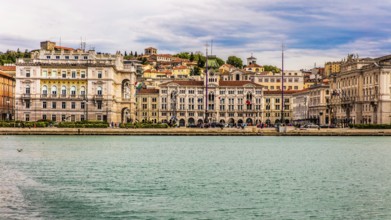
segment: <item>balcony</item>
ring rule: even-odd
[[[94,95],[94,101],[102,101],[103,99],[103,95]]]
[[[30,100],[31,98],[31,94],[27,93],[26,94],[22,94],[22,100]]]

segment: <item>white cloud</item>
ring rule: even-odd
[[[236,55],[245,60],[253,52],[260,64],[271,64],[280,66],[280,48],[282,40],[287,44],[286,59],[286,68],[290,69],[311,68],[315,62],[320,65],[329,60],[340,60],[348,53],[358,53],[362,56],[374,56],[386,54],[390,48],[383,45],[389,43],[387,22],[390,18],[389,11],[391,4],[380,0],[366,1],[362,0],[348,1],[326,0],[327,1],[281,0],[270,1],[262,0],[196,0],[155,0],[133,1],[118,0],[104,1],[59,0],[55,1],[44,0],[36,1],[20,0],[16,2],[7,1],[1,4],[0,13],[8,21],[0,23],[0,52],[9,49],[37,49],[40,41],[49,40],[58,42],[61,36],[63,45],[78,47],[81,37],[87,40],[87,44],[103,52],[112,52],[122,50],[142,52],[145,47],[154,46],[164,53],[173,53],[181,51],[204,51],[204,44],[214,39],[214,53],[224,59],[230,55]]]

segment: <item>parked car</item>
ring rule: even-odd
[[[319,128],[319,126],[315,124],[304,124],[306,125],[302,125],[301,128]]]

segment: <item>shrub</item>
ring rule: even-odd
[[[359,129],[391,129],[391,125],[387,124],[355,124],[351,126],[354,128]]]

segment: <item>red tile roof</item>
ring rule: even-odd
[[[173,68],[174,70],[181,69],[188,69],[188,67],[184,66],[178,66]]]
[[[243,86],[249,84],[254,85],[258,87],[262,87],[262,85],[254,83],[250,81],[220,81],[219,84],[219,86],[235,86],[233,87]]]
[[[5,71],[16,71],[16,66],[0,66],[0,70]]]
[[[14,77],[7,73],[0,71],[0,76],[3,77],[8,78],[12,78],[13,80]]]
[[[189,81],[172,81],[165,83],[161,84],[161,86],[164,86],[169,84],[174,83],[178,84],[182,86],[203,86],[204,84],[204,82],[202,81],[193,81],[187,80]]]
[[[247,68],[258,67],[263,67],[257,64],[253,64],[255,63],[251,64],[245,67]]]
[[[63,49],[64,50],[68,50],[73,51],[74,49],[73,48],[58,46],[54,46],[55,49],[59,49],[59,50]]]
[[[159,94],[159,89],[142,89],[138,91],[137,94]]]
[[[265,96],[267,94],[271,95],[272,94],[281,94],[281,90],[274,90],[270,91],[266,90],[264,92]],[[289,90],[285,91],[284,89],[284,94],[292,94],[297,93],[302,91],[301,89],[300,91],[294,90]]]

